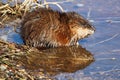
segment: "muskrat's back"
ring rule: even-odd
[[[26,14],[24,18],[23,18],[21,30],[21,35],[26,45],[28,45],[34,47],[50,47],[67,46],[76,45],[79,39],[81,39],[88,36],[88,35],[93,34],[95,30],[94,29],[89,23],[88,21],[83,18],[83,17],[78,14],[74,12],[67,12],[67,13],[51,10],[53,9],[40,8]]]

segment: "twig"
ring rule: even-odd
[[[111,23],[120,23],[120,21],[110,20],[106,20],[106,22]]]
[[[87,14],[87,20],[89,20],[90,19],[91,9],[90,7],[89,10]]]
[[[106,73],[116,71],[114,72],[119,71],[120,71],[120,69],[114,69],[114,70],[102,71],[96,72],[92,72],[92,75],[99,73],[99,74],[103,74],[104,75]]]
[[[0,6],[0,9],[3,9],[9,6],[9,4],[5,4],[7,5]]]
[[[116,60],[116,58],[112,57],[114,58],[100,58],[96,60]]]
[[[1,22],[4,22],[8,17],[9,16],[5,16],[2,20]]]
[[[2,22],[0,22],[0,25],[2,25]]]
[[[48,4],[53,4],[59,7],[62,12],[64,12],[64,10],[60,5],[59,3],[61,3],[73,1],[74,0],[66,0],[66,1],[54,2],[45,2],[42,4],[41,5],[41,6],[50,5]]]
[[[8,46],[9,43],[2,40],[0,40],[0,43],[5,44],[7,44]]]
[[[47,4],[47,5],[44,6],[47,8],[49,7],[47,3],[47,2],[48,1],[44,0],[44,4]]]
[[[102,41],[96,43],[91,46],[95,46],[95,45],[103,43],[113,39],[114,38],[120,34],[118,33],[112,36],[112,37]]]
[[[53,4],[59,7],[62,12],[64,12],[64,9],[57,3],[56,3],[52,2],[54,3],[48,2],[46,4],[42,4],[42,6],[48,5],[49,4]]]
[[[120,52],[120,49],[115,49],[117,50],[112,50],[112,52]]]

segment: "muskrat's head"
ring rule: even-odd
[[[80,39],[84,38],[94,33],[95,31],[95,29],[88,21],[78,14],[74,12],[68,12],[67,14],[69,17],[69,22],[68,20],[69,27],[72,33],[72,39],[73,37],[72,41],[76,41]]]

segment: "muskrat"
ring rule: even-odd
[[[26,45],[28,45],[34,47],[54,47],[65,46],[78,45],[78,40],[82,39],[88,36],[89,35],[93,34],[95,30],[93,26],[87,20],[77,13],[75,12],[64,12],[56,11],[51,9],[41,8],[40,8],[33,11],[29,12],[23,17],[21,31],[21,35]]]

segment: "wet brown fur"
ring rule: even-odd
[[[87,36],[85,36],[80,38],[76,37],[75,39],[71,41],[72,37],[76,34],[76,31],[71,31],[72,26],[76,26],[76,24],[79,24],[79,27],[84,28],[90,29],[93,30],[93,26],[92,28],[90,24],[89,24],[87,20],[86,20],[82,17],[76,13],[74,12],[69,12],[65,13],[63,12],[55,11],[51,9],[40,8],[26,14],[24,18],[23,18],[21,30],[21,35],[26,45],[32,46],[35,47],[52,47],[65,46],[76,45],[78,40],[83,38]]]

